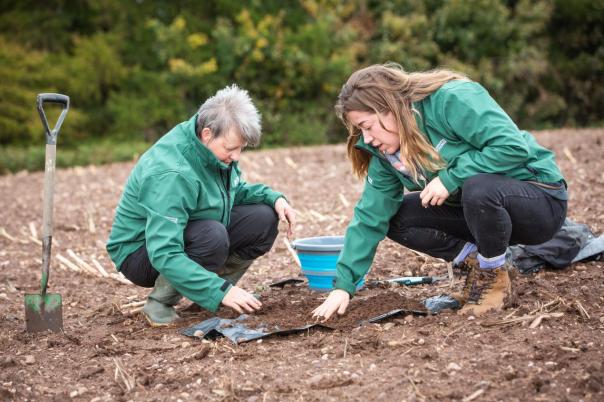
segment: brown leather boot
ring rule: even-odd
[[[473,252],[466,257],[460,264],[452,264],[454,278],[464,280],[464,284],[461,290],[456,291],[451,294],[451,297],[455,298],[462,307],[466,303],[470,290],[471,284],[472,286],[473,271],[479,267],[479,263],[477,257],[477,253]]]
[[[472,251],[461,263],[452,265],[454,277],[461,277],[461,278],[465,277],[474,269],[479,267],[479,263],[477,257],[477,253]]]
[[[492,269],[487,269],[475,268],[468,277],[464,289],[462,298],[465,303],[459,314],[465,314],[480,315],[490,310],[501,310],[503,307],[507,298],[511,296],[511,283],[506,264],[502,266]]]

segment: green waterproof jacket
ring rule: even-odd
[[[107,245],[107,251],[118,268],[130,254],[145,243],[152,266],[169,280],[177,291],[194,302],[211,311],[216,311],[231,285],[214,273],[207,270],[189,258],[184,251],[184,229],[190,220],[213,220],[229,225],[231,209],[235,205],[263,203],[274,207],[275,201],[283,195],[262,184],[248,184],[243,181],[237,162],[227,165],[218,160],[212,152],[200,142],[195,131],[196,116],[178,125],[165,135],[142,156],[130,174],[116,212],[113,225]]]
[[[398,171],[373,147],[364,143],[361,136],[356,147],[372,154],[362,196],[355,206],[353,218],[346,231],[344,247],[338,261],[335,288],[343,289],[353,296],[356,285],[368,271],[372,263],[378,243],[386,236],[390,220],[396,213],[404,200],[404,189],[411,191],[422,190],[437,174],[451,195],[446,203],[454,204],[459,202],[460,189],[466,179],[480,173],[501,174],[515,179],[542,182],[557,182],[563,179],[552,152],[539,145],[530,133],[520,130],[511,119],[480,84],[469,81],[454,80],[448,83],[421,101],[414,103],[414,108],[419,112],[416,120],[420,130],[435,148],[447,166],[438,172],[423,172],[427,180],[417,183]]]

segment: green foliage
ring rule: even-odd
[[[43,53],[29,50],[14,43],[8,41],[0,35],[0,80],[1,84],[0,89],[0,144],[6,144],[10,143],[21,144],[31,142],[40,131],[40,126],[36,126],[37,113],[35,109],[36,93],[36,86],[42,92],[48,89],[43,80],[43,65],[45,58]]]
[[[77,2],[24,0],[17,2],[0,2],[0,147],[0,169],[41,168],[44,138],[34,101],[38,92],[59,92],[69,94],[72,106],[61,133],[61,163],[82,163],[128,157],[131,142],[151,142],[194,112],[204,100],[226,85],[236,83],[249,90],[263,114],[264,146],[307,144],[341,141],[345,134],[332,109],[340,87],[352,71],[369,64],[396,61],[410,71],[444,67],[460,70],[484,85],[522,128],[531,128],[578,124],[583,125],[603,124],[604,90],[602,70],[604,63],[604,2],[600,0],[402,0],[380,1],[294,0],[210,1],[149,1],[85,0]],[[56,119],[59,110],[49,111],[49,121]],[[112,152],[110,142],[118,144]]]
[[[567,123],[585,125],[603,122],[604,100],[603,70],[604,62],[604,1],[596,1],[578,0],[570,2],[558,0],[555,3],[554,12],[548,26],[548,32],[552,41],[550,62],[552,66],[556,66],[546,85],[552,87],[555,92],[564,98],[565,106],[563,112],[556,117],[555,121],[559,123]]]
[[[183,99],[183,89],[172,84],[168,74],[154,74],[145,70],[135,69],[129,74],[128,82],[124,84],[121,91],[111,91],[106,110],[112,124],[109,137],[120,141],[137,140],[154,141],[174,126],[179,121],[175,120],[175,116],[185,117],[187,113]]]
[[[111,162],[135,160],[147,150],[150,144],[143,141],[135,142],[100,141],[82,143],[69,148],[57,146],[56,163],[57,167],[79,166],[92,164],[97,165]],[[44,170],[45,162],[45,147],[43,142],[41,145],[24,147],[12,146],[0,147],[0,174],[25,170]]]

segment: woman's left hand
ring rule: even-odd
[[[275,203],[274,209],[277,213],[280,220],[288,223],[288,228],[287,237],[290,238],[292,237],[296,221],[296,215],[295,211],[288,203],[285,198],[281,197]]]
[[[436,177],[426,186],[420,194],[420,197],[423,207],[426,208],[431,205],[434,206],[438,205],[438,206],[442,205],[449,195],[449,193],[442,183],[439,177]]]

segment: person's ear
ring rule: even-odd
[[[209,142],[212,138],[213,137],[211,129],[207,127],[206,127],[202,129],[200,136],[200,138],[203,144],[208,144]]]

